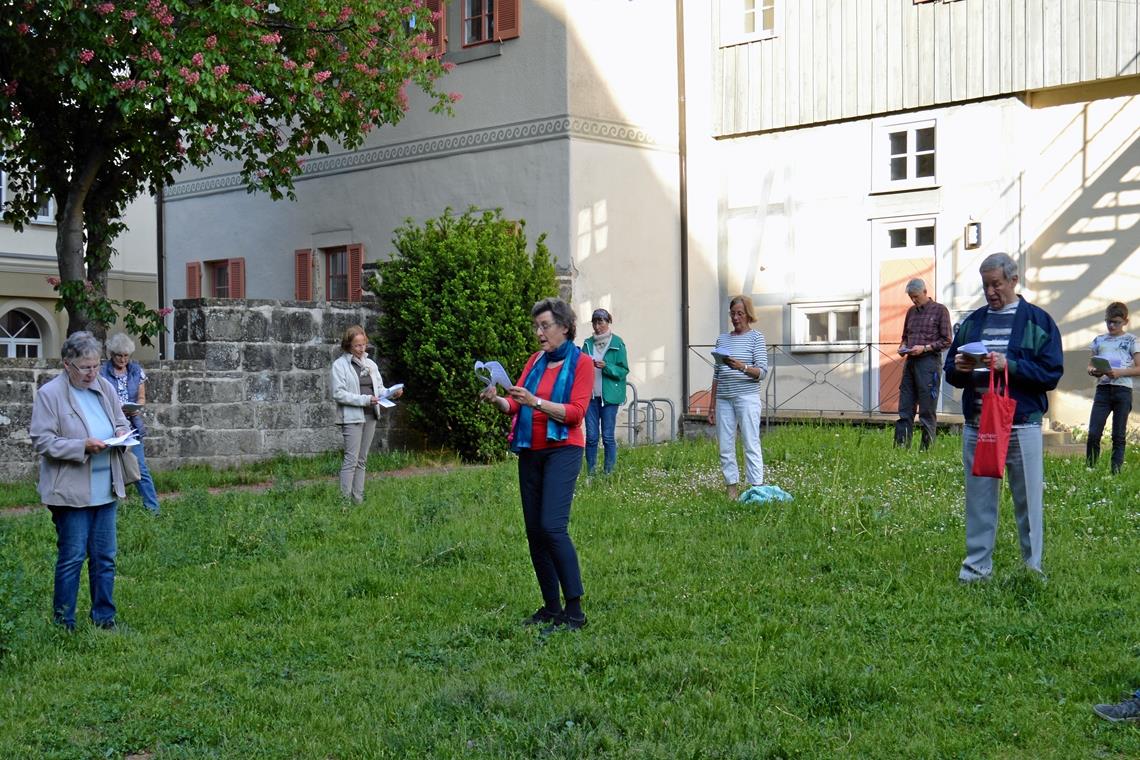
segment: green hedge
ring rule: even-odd
[[[555,273],[542,234],[529,254],[524,223],[505,219],[499,210],[478,213],[473,209],[457,217],[449,208],[442,216],[417,226],[409,219],[395,234],[395,255],[379,265],[379,275],[368,283],[381,304],[379,352],[391,364],[390,376],[404,380],[411,422],[427,435],[430,443],[452,449],[467,461],[491,461],[505,455],[509,418],[475,399],[482,387],[473,371],[474,361],[498,360],[515,379],[529,354],[538,348],[529,311],[539,299],[557,295]]]

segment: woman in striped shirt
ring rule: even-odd
[[[739,496],[739,469],[736,457],[736,431],[739,427],[745,455],[745,473],[750,485],[763,485],[763,463],[760,439],[761,400],[759,389],[768,367],[766,345],[763,335],[750,327],[756,320],[753,304],[748,296],[738,295],[731,298],[729,313],[733,331],[719,335],[714,351],[726,359],[716,362],[710,395],[714,400],[708,415],[709,423],[716,425],[722,471],[725,479],[729,499],[734,500]]]

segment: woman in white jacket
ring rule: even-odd
[[[379,413],[379,398],[386,390],[376,364],[366,356],[368,338],[362,326],[354,325],[346,330],[341,342],[344,353],[333,362],[331,369],[331,393],[337,404],[337,423],[341,429],[344,440],[344,458],[340,474],[340,488],[343,496],[359,504],[363,499],[366,464]],[[390,397],[397,398],[402,394],[402,388]]]

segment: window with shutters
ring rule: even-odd
[[[206,296],[214,298],[245,298],[244,258],[234,258],[232,259],[216,260],[203,262],[204,272],[207,280],[206,287]]]
[[[470,47],[520,37],[520,0],[458,0],[460,13],[455,16],[462,26],[463,47]],[[441,6],[446,6],[447,2],[441,2]]]
[[[772,38],[777,35],[778,13],[780,5],[787,0],[720,0],[721,25],[720,46],[724,47]]]
[[[937,125],[933,119],[914,122],[876,125],[873,135],[872,172],[873,192],[886,192],[937,187]]]

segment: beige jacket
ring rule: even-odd
[[[40,458],[38,489],[42,503],[53,506],[82,507],[94,506],[90,502],[91,457],[85,452],[86,440],[90,435],[84,415],[71,399],[66,371],[39,388],[35,395],[29,430],[33,445]],[[102,404],[118,435],[129,432],[130,426],[122,411],[114,389],[105,378],[98,376],[90,388],[101,395]],[[112,489],[117,498],[126,498],[120,449],[111,453]]]
[[[352,354],[344,353],[333,362],[330,374],[330,389],[332,397],[337,404],[336,424],[364,423],[365,419],[365,410],[369,407],[370,397],[361,393],[359,376],[352,363]],[[367,355],[362,362],[370,373],[375,395],[381,396],[386,390],[377,366]]]

